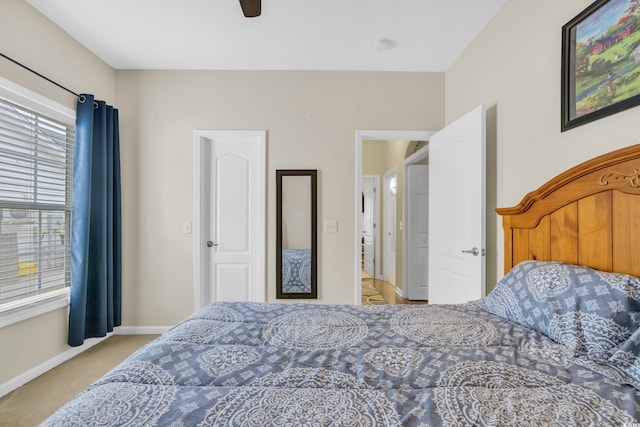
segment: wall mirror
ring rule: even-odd
[[[280,299],[288,298],[311,299],[317,298],[317,170],[276,170],[276,190],[277,194],[276,223],[276,296]]]

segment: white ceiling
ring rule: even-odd
[[[26,0],[30,4],[115,69],[203,69],[322,70],[445,71],[503,5],[508,0],[262,0],[262,16],[255,18],[244,18],[238,0]],[[391,48],[381,51],[375,48],[376,42],[382,38],[391,40]]]

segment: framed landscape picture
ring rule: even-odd
[[[561,99],[562,118],[561,132],[640,104],[640,0],[598,0],[562,27],[562,76]]]

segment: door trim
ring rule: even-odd
[[[261,243],[258,248],[259,254],[258,277],[262,278],[263,285],[260,289],[260,300],[265,302],[266,294],[266,182],[266,130],[250,131],[194,130],[194,196],[193,225],[194,263],[193,267],[194,301],[194,306],[196,310],[203,306],[208,278],[208,270],[207,253],[205,249],[207,237],[202,233],[206,228],[205,222],[207,217],[206,213],[209,203],[207,158],[209,160],[207,141],[216,138],[236,137],[241,138],[254,138],[259,141],[260,149],[260,160],[256,166],[259,176],[264,177],[264,182],[257,190],[256,195],[260,207],[264,214],[257,231],[261,237]]]
[[[355,135],[356,154],[355,159],[356,163],[355,168],[355,207],[354,211],[355,217],[355,234],[353,244],[353,248],[354,274],[354,291],[353,298],[354,304],[360,305],[362,301],[361,274],[360,262],[361,254],[362,220],[361,216],[362,208],[361,204],[362,184],[362,144],[364,140],[404,140],[427,141],[436,131],[431,131],[391,130],[356,130]],[[403,294],[404,292],[404,283],[403,285]]]

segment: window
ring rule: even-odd
[[[45,294],[60,295],[52,291],[67,289],[70,282],[70,239],[73,157],[75,138],[75,117],[64,107],[56,109],[57,105],[34,94],[26,96],[7,89],[7,81],[0,81],[0,312],[7,308],[42,301]]]

